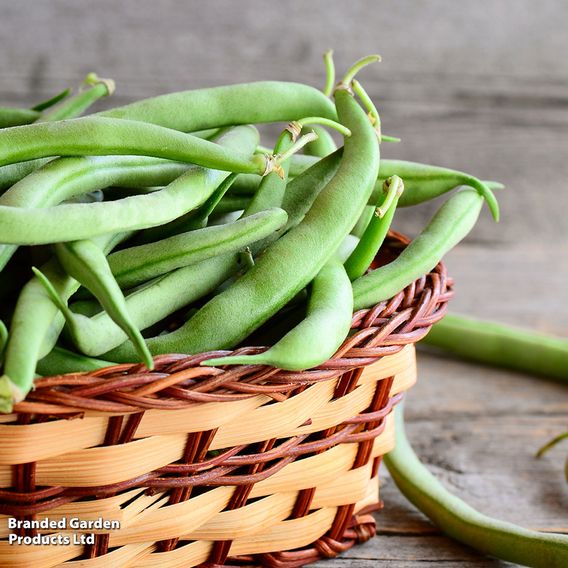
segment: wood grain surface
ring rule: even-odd
[[[480,0],[476,2],[391,0],[285,2],[148,0],[51,0],[0,0],[0,104],[29,104],[77,82],[90,70],[117,80],[117,91],[109,105],[169,91],[260,79],[297,80],[320,86],[324,80],[321,53],[332,46],[340,70],[362,55],[379,52],[384,62],[360,76],[381,110],[385,132],[403,137],[401,145],[382,144],[383,156],[423,161],[467,171],[481,178],[501,180],[507,187],[500,195],[502,222],[495,226],[486,210],[472,235],[448,256],[448,266],[458,285],[452,309],[568,336],[567,282],[568,278],[568,153],[568,4],[562,0]],[[568,489],[562,478],[562,463],[568,447],[559,447],[541,461],[534,458],[535,449],[568,425],[568,392],[565,387],[539,379],[473,365],[421,353],[420,378],[407,403],[410,438],[423,459],[448,487],[484,512],[532,527],[567,530]],[[382,493],[386,509],[377,516],[380,536],[340,558],[320,563],[320,567],[501,567],[507,564],[484,558],[444,537],[399,495],[386,474]],[[401,211],[396,228],[414,235],[434,210],[434,205]]]

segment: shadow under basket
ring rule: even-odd
[[[199,365],[212,354],[158,356],[152,373],[140,365],[122,364],[97,371],[37,379],[35,390],[9,415],[0,415],[0,567],[167,567],[220,566],[297,567],[337,555],[376,535],[375,521],[371,513],[380,508],[378,474],[381,456],[394,446],[394,425],[390,411],[416,379],[414,346],[444,314],[453,289],[441,264],[391,299],[353,314],[352,333],[333,358],[316,368],[301,372],[288,372],[260,365],[208,368]],[[391,232],[381,263],[389,262],[409,243],[403,236]]]

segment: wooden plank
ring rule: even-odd
[[[56,76],[71,78],[97,62],[121,79],[127,78],[141,86],[149,84],[169,90],[188,83],[201,84],[204,79],[219,82],[257,78],[260,70],[271,70],[274,75],[322,80],[321,53],[330,46],[336,47],[338,63],[343,67],[355,58],[379,50],[385,58],[385,67],[401,72],[430,74],[433,70],[449,75],[456,73],[556,77],[568,73],[568,42],[563,24],[567,6],[560,0],[542,0],[537,11],[529,0],[507,0],[467,4],[438,0],[418,4],[410,0],[386,0],[379,5],[370,0],[355,3],[291,0],[262,10],[254,0],[241,0],[238,4],[228,0],[206,3],[197,1],[165,0],[159,3],[128,0],[118,3],[108,0],[97,1],[57,0],[47,3],[2,0],[3,20],[11,25],[3,27],[3,47],[0,68],[3,78],[7,70],[29,89]],[[541,41],[545,30],[546,42]]]
[[[408,567],[441,565],[445,568],[463,567],[468,568],[504,568],[512,564],[493,559],[483,558],[466,547],[459,545],[439,536],[420,537],[414,536],[384,536],[372,540],[365,544],[352,549],[339,558],[315,563],[313,567],[324,568],[338,568],[346,566],[354,566],[361,568],[381,566]]]

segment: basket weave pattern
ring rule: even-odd
[[[118,365],[95,372],[41,378],[27,400],[17,405],[13,414],[0,419],[0,565],[49,567],[58,565],[91,567],[118,566],[262,566],[291,568],[334,556],[374,536],[376,530],[371,511],[380,508],[377,477],[381,456],[393,448],[394,434],[390,411],[416,379],[414,345],[444,314],[453,288],[442,263],[387,302],[353,314],[352,333],[333,358],[317,368],[302,372],[289,372],[258,365],[210,368],[199,364],[216,353],[159,356],[152,372],[137,364]],[[28,520],[72,518],[117,520],[119,529],[82,530],[95,535],[94,543],[62,546],[7,544],[10,532],[34,537],[36,529],[8,530],[7,517]],[[394,233],[388,243],[395,252],[408,242]],[[248,347],[235,352],[250,353],[261,349]],[[56,531],[39,529],[42,534]]]

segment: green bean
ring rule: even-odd
[[[35,121],[40,116],[39,112],[29,109],[22,108],[0,107],[0,129],[29,124]]]
[[[258,259],[254,267],[229,288],[213,298],[179,329],[167,335],[149,339],[148,344],[153,354],[172,352],[194,353],[214,349],[231,347],[239,343],[281,308],[311,281],[333,254],[355,223],[368,199],[378,173],[379,161],[378,141],[366,115],[346,89],[336,91],[335,96],[339,119],[353,134],[345,140],[344,156],[336,174],[320,193],[301,223],[268,247]],[[131,360],[131,346],[126,344],[105,356],[112,360]]]
[[[62,91],[58,93],[54,96],[35,105],[31,110],[39,112],[42,112],[47,109],[52,107],[70,95],[71,91],[68,87]]]
[[[350,280],[354,280],[362,276],[367,271],[380,248],[391,225],[399,198],[403,194],[404,186],[402,180],[397,176],[392,176],[385,181],[384,186],[386,197],[380,206],[376,208],[376,212],[362,236],[358,245],[346,262],[345,267]]]
[[[40,375],[47,376],[51,376],[69,373],[76,373],[93,371],[113,365],[113,363],[99,359],[96,359],[84,356],[60,347],[55,346],[50,353],[38,361],[36,370]]]
[[[93,155],[143,155],[193,163],[204,167],[243,173],[254,173],[264,175],[276,167],[279,162],[270,156],[242,153],[237,150],[230,150],[218,144],[187,134],[152,124],[127,120],[91,116],[52,123],[39,123],[0,130],[0,165],[57,155],[62,156]]]
[[[329,99],[316,89],[303,84],[269,81],[194,90],[163,95],[102,112],[99,116],[147,122],[184,132],[189,132],[216,127],[243,124],[257,124],[271,122],[287,122],[307,116],[320,116],[336,120],[336,114],[334,106]]]
[[[113,275],[106,256],[99,247],[89,240],[66,243],[59,243],[55,245],[56,254],[61,264],[68,274],[93,293],[110,318],[122,329],[132,342],[142,360],[148,369],[153,369],[153,360],[139,330],[133,322],[120,287]],[[53,294],[57,295],[57,291],[53,290]]]
[[[10,413],[13,403],[22,401],[32,386],[37,361],[45,356],[53,349],[64,323],[64,319],[37,278],[33,277],[22,289],[17,301],[10,326],[8,342],[5,351],[4,373],[0,378],[0,412]],[[79,283],[65,273],[54,257],[40,268],[54,286],[60,296],[66,300],[80,287]],[[97,240],[97,244],[107,253],[125,238],[125,234],[104,236]]]
[[[20,181],[25,177],[49,162],[54,158],[42,158],[38,159],[1,166],[0,167],[0,191],[3,191]],[[221,129],[214,129],[214,131],[206,131],[191,133],[195,136],[204,137],[208,139],[211,134],[222,134]],[[96,157],[89,158],[109,161],[123,159],[134,159],[134,156],[122,157]],[[167,163],[176,164],[169,160],[162,160],[158,158],[139,157],[140,160],[153,160],[157,161],[161,160],[164,164]],[[188,168],[188,164],[184,164],[184,168]],[[251,176],[259,179],[261,176]],[[169,183],[173,178],[165,182]]]
[[[399,200],[398,207],[405,207],[415,205],[432,199],[452,190],[458,186],[465,185],[474,188],[484,197],[495,220],[499,220],[499,209],[497,201],[486,183],[468,174],[458,171],[440,167],[412,162],[397,160],[384,161],[381,165],[381,174],[387,177],[397,175],[403,179],[405,186],[405,191]],[[500,183],[495,187],[502,187]]]
[[[231,224],[207,227],[191,231],[152,243],[128,248],[111,254],[108,259],[109,265],[117,281],[122,288],[129,288],[178,268],[192,264],[213,256],[237,251],[250,244],[268,236],[286,223],[287,215],[282,209],[272,208],[241,219]]]
[[[386,160],[381,160],[380,173],[372,195],[369,204],[375,204],[381,195],[384,180],[396,174],[403,179],[405,186],[404,196],[399,202],[398,207],[404,207],[418,205],[442,195],[462,185],[470,186],[484,192],[490,189],[502,189],[504,185],[493,181],[482,181],[466,173],[436,166],[400,160]],[[261,178],[255,175],[240,174],[233,187],[231,193],[242,195],[252,195],[256,190]],[[312,156],[297,154],[290,159],[290,177],[294,178],[311,167],[320,160]],[[342,148],[336,151],[340,157]]]
[[[433,346],[474,361],[507,368],[531,374],[546,376],[564,382],[568,382],[568,339],[550,336],[492,321],[486,321],[455,314],[448,314],[439,323],[435,324],[430,332],[422,342],[426,345]]]
[[[41,244],[84,239],[103,234],[150,227],[168,222],[193,209],[203,203],[228,174],[224,171],[212,170],[197,166],[192,166],[182,175],[161,191],[147,195],[129,197],[118,201],[86,204],[67,204],[45,209],[35,209],[0,206],[0,241],[9,244]],[[221,137],[218,145],[221,150],[239,148],[244,154],[249,147],[251,153],[259,135],[254,127],[240,126]]]
[[[484,199],[475,190],[464,189],[451,196],[438,211],[418,237],[413,240],[394,261],[359,278],[353,282],[354,310],[369,308],[380,302],[390,298],[411,283],[434,268],[441,258],[468,234],[477,221]]]
[[[21,214],[32,209],[40,209],[56,205],[65,200],[112,185],[128,184],[133,185],[165,184],[171,182],[188,170],[188,165],[161,159],[131,156],[121,156],[117,157],[93,157],[59,158],[49,162],[14,185],[0,197],[0,210],[5,206],[10,208],[5,210],[9,216],[19,209]],[[2,244],[0,248],[0,268],[4,267],[18,247],[14,245]],[[42,212],[38,212],[36,216],[40,231],[44,230],[41,219]],[[28,231],[29,226],[23,226],[22,230]]]
[[[111,95],[115,91],[115,86],[113,80],[100,78],[94,73],[89,73],[83,82],[77,94],[68,98],[64,98],[56,105],[52,105],[49,111],[42,114],[35,122],[52,122],[76,117],[80,115],[97,101],[101,98]]]
[[[133,292],[126,297],[126,305],[135,326],[139,329],[143,330],[157,323],[169,315],[212,292],[240,268],[238,253],[227,253],[178,269],[159,277]],[[114,323],[105,312],[101,312],[92,317],[87,317],[73,312],[65,305],[65,298],[52,297],[64,315],[67,323],[66,331],[73,342],[82,353],[96,357],[122,344],[128,338],[123,330]]]
[[[490,181],[485,182],[465,173],[445,168],[412,162],[397,160],[381,160],[380,174],[370,199],[370,204],[376,203],[382,192],[382,186],[386,178],[397,175],[403,179],[405,187],[405,191],[399,200],[398,207],[404,207],[416,205],[433,199],[450,191],[461,185],[473,187],[482,195],[488,199],[494,218],[498,219],[499,212],[497,203],[491,189],[502,189],[502,184]],[[313,185],[311,190],[305,189],[303,200],[298,200],[296,194],[288,198],[298,205],[298,215],[308,210],[317,195],[317,188],[322,186]],[[252,177],[246,177],[240,187],[240,193],[250,191],[254,182]],[[283,208],[289,212],[290,223],[296,216],[291,214],[286,205],[286,201],[291,189],[295,190],[292,179],[283,202]],[[339,160],[343,148],[339,149],[328,157],[330,162]],[[245,205],[244,198],[239,202],[231,203],[227,201],[225,206]],[[291,168],[300,156],[295,156],[291,164]],[[308,162],[301,166],[307,166]]]
[[[351,284],[343,265],[336,259],[328,262],[314,279],[307,309],[306,318],[296,326],[274,345],[262,353],[255,355],[239,355],[208,359],[204,364],[211,366],[238,364],[254,364],[269,365],[288,370],[302,370],[314,367],[329,359],[339,347],[347,336],[351,325],[353,300]]]
[[[150,243],[174,236],[189,231],[206,227],[210,216],[219,205],[223,198],[238,176],[238,174],[230,174],[201,206],[167,223],[141,231],[134,237],[132,245],[141,245]]]
[[[49,162],[51,158],[41,159],[15,163],[3,166],[0,166],[0,191],[4,191],[40,167]]]
[[[479,512],[445,489],[420,461],[414,452],[405,435],[402,410],[400,406],[395,410],[396,418],[396,447],[383,458],[392,477],[397,486],[405,496],[411,502],[447,535],[483,553],[511,562],[527,566],[547,568],[560,568],[568,565],[568,536],[535,531],[489,517]]]
[[[323,55],[324,64],[326,73],[326,80],[323,92],[326,97],[331,97],[335,86],[335,78],[336,74],[335,71],[335,67],[333,57],[333,50],[329,49]]]

